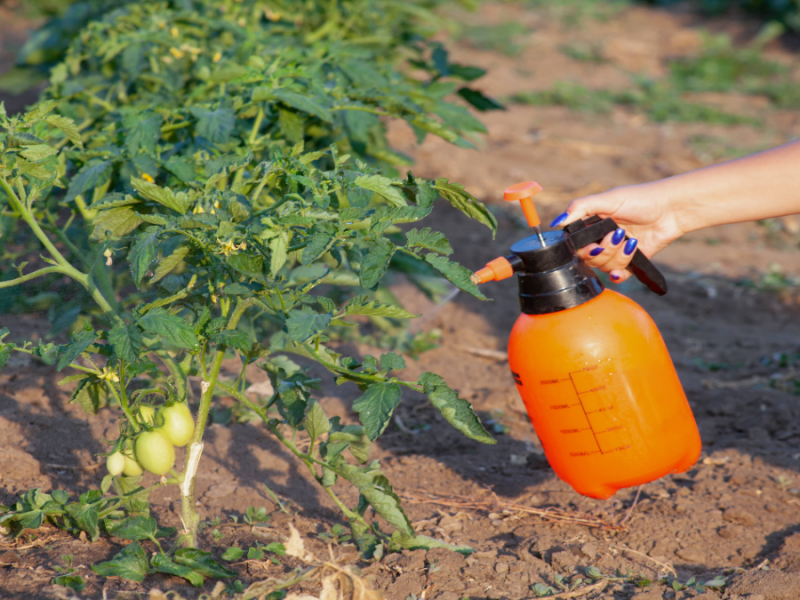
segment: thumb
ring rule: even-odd
[[[596,215],[603,218],[612,214],[619,208],[620,200],[614,197],[611,191],[584,197],[572,201],[568,206],[566,211],[554,219],[550,226],[552,227],[561,226],[563,227],[588,216]]]

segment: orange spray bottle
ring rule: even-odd
[[[536,182],[525,182],[506,189],[505,200],[520,201],[528,222],[536,233],[514,244],[508,257],[495,259],[473,275],[473,282],[482,283],[518,275],[521,313],[512,330],[508,347],[509,367],[550,465],[561,479],[569,483],[578,493],[598,499],[608,498],[622,488],[640,485],[668,474],[688,470],[700,456],[701,441],[694,417],[660,332],[648,314],[632,300],[604,287],[593,271],[577,257],[575,250],[599,240],[618,228],[614,220],[595,217],[573,223],[562,230],[541,233],[532,197],[543,189]],[[662,296],[668,291],[665,279],[645,255],[636,250],[629,268],[652,291]]]

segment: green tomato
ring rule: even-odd
[[[162,407],[159,412],[163,421],[163,426],[158,429],[171,441],[174,446],[182,447],[191,441],[194,434],[195,427],[191,412],[188,406],[182,403],[177,403],[170,406]]]
[[[140,422],[153,426],[155,422],[155,415],[156,411],[152,406],[146,405],[141,405],[139,408],[139,418]]]
[[[139,435],[135,443],[135,452],[136,458],[140,465],[146,470],[157,475],[164,475],[174,466],[175,460],[175,453],[174,448],[168,437],[158,430],[148,432],[144,432]]]
[[[113,476],[117,476],[123,473],[126,463],[126,457],[121,452],[117,451],[107,457],[107,468],[109,473]]]
[[[143,471],[142,467],[130,453],[130,451],[126,451],[123,455],[125,460],[124,467],[122,472],[125,476],[130,477],[137,477],[142,475]]]

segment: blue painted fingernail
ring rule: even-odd
[[[568,212],[564,212],[559,215],[551,222],[550,227],[556,227],[562,223],[563,221],[567,219],[569,215]]]
[[[604,251],[604,247],[599,247],[592,249],[589,254],[589,255],[593,257],[598,255]]]
[[[610,276],[612,280],[617,281],[620,279],[620,276],[615,274],[611,274]]]
[[[611,239],[611,243],[616,246],[622,241],[626,233],[624,229],[618,228],[613,234]]]
[[[638,243],[638,240],[634,238],[628,240],[624,247],[624,255],[631,255],[634,251]]]

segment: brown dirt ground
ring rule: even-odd
[[[438,308],[399,280],[395,291],[411,309],[426,314],[422,326],[442,330],[442,346],[409,361],[410,377],[427,369],[444,375],[483,415],[509,427],[492,447],[475,444],[449,429],[421,397],[407,397],[373,453],[400,494],[436,493],[485,500],[484,511],[417,501],[406,502],[406,510],[420,532],[477,549],[469,558],[443,550],[402,552],[361,568],[388,600],[483,598],[515,600],[535,596],[529,587],[594,565],[606,573],[630,571],[651,578],[674,570],[681,581],[728,576],[727,589],[699,594],[656,585],[640,590],[630,583],[613,582],[582,597],[592,600],[677,598],[775,600],[800,598],[800,405],[792,392],[794,371],[762,360],[778,353],[795,353],[800,335],[796,302],[790,290],[768,294],[740,281],[745,276],[757,281],[772,263],[790,275],[800,275],[800,260],[790,219],[776,237],[752,223],[698,232],[664,251],[656,261],[668,275],[671,293],[658,299],[632,283],[622,289],[648,310],[662,331],[698,421],[705,451],[693,470],[642,486],[639,503],[630,511],[636,490],[624,490],[605,502],[579,497],[549,469],[502,358],[481,356],[480,350],[501,351],[518,312],[514,281],[496,283],[486,291],[495,302],[482,303],[462,295]],[[457,149],[430,139],[418,150],[404,127],[393,127],[395,145],[415,156],[419,175],[451,177],[490,203],[510,183],[534,177],[547,188],[539,207],[545,218],[558,214],[572,197],[618,185],[655,179],[707,164],[728,148],[764,148],[798,136],[800,114],[768,110],[759,98],[716,98],[765,121],[764,128],[650,123],[640,115],[621,109],[603,116],[574,113],[562,108],[516,106],[483,116],[491,132],[480,141],[481,153]],[[488,5],[476,17],[487,23],[517,20],[531,29],[525,50],[515,58],[456,44],[452,50],[456,60],[489,68],[483,88],[499,98],[521,90],[545,88],[558,79],[576,79],[590,86],[625,85],[627,71],[661,72],[666,58],[697,48],[699,27],[747,37],[755,30],[750,21],[704,21],[689,13],[630,8],[608,22],[588,21],[570,28],[553,17],[512,4]],[[233,544],[246,547],[281,539],[290,521],[306,536],[316,553],[327,552],[315,536],[344,520],[300,465],[257,424],[210,426],[198,483],[199,508],[204,519],[221,518],[204,529],[201,544],[218,555]],[[98,485],[104,471],[95,455],[104,450],[103,439],[116,437],[116,415],[109,409],[90,419],[68,403],[51,368],[18,358],[0,373],[0,503],[11,504],[17,493],[32,488],[79,490]],[[16,541],[0,540],[0,598],[66,598],[64,589],[49,584],[63,555],[71,554],[89,585],[81,596],[91,598],[141,593],[158,586],[194,599],[200,593],[174,578],[150,575],[143,585],[95,576],[87,566],[112,557],[123,544],[114,538],[90,544],[59,532],[44,530]],[[475,268],[506,251],[510,243],[526,235],[514,210],[495,202],[500,221],[498,240],[450,209],[438,208],[430,224],[449,234],[458,261]],[[614,530],[551,522],[504,505],[583,512],[626,527]],[[558,47],[569,40],[603,43],[609,63],[589,66],[563,56]],[[356,389],[336,387],[327,375],[321,398],[327,412],[350,420]],[[233,565],[245,582],[282,574],[296,563],[284,559],[282,565],[250,560]],[[165,489],[151,498],[161,525],[180,526],[178,493]],[[266,506],[273,517],[267,528],[236,525],[228,517],[242,514],[248,506]],[[38,330],[40,316],[0,316],[0,325],[10,325],[19,340]],[[696,135],[709,136],[713,152],[699,152],[689,141]],[[767,50],[780,61],[798,63],[776,44]],[[288,505],[283,513],[264,491],[265,483]],[[348,504],[356,500],[350,488],[339,486]],[[348,352],[375,352],[366,346],[349,347]],[[429,433],[408,427],[430,423]]]

